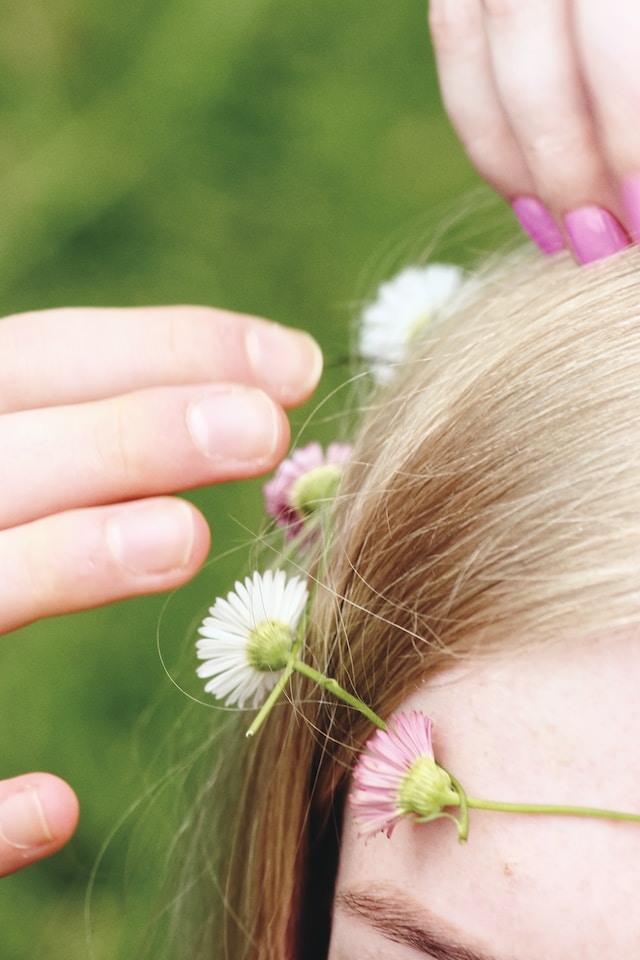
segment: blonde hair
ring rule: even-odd
[[[552,641],[593,631],[617,629],[640,621],[640,255],[636,249],[591,268],[579,269],[565,256],[549,259],[520,256],[477,279],[459,308],[430,326],[417,357],[397,372],[393,383],[370,404],[336,505],[329,568],[319,587],[308,640],[308,658],[386,717],[396,709],[411,691],[457,659],[515,644]],[[231,854],[226,931],[216,954],[237,960],[313,960],[326,957],[333,880],[337,863],[341,810],[355,756],[372,731],[364,717],[327,697],[302,679],[292,689],[294,705],[279,703],[256,740],[244,747],[247,767]]]

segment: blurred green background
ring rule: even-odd
[[[441,110],[423,0],[348,0],[110,0],[3,0],[0,36],[0,314],[52,306],[199,302],[259,314],[309,329],[317,336],[331,362],[317,399],[325,397],[346,378],[347,367],[331,360],[347,355],[350,321],[374,286],[405,263],[436,253],[469,262],[512,228],[502,212],[467,193],[479,185]],[[244,544],[261,523],[259,483],[190,493],[211,520],[214,532],[211,566],[165,607],[166,597],[146,599],[36,625],[0,640],[1,777],[42,768],[66,777],[81,797],[82,819],[74,842],[55,858],[0,883],[0,959],[11,960],[136,957],[155,918],[163,882],[169,891],[183,861],[184,814],[209,758],[190,766],[189,757],[206,738],[215,712],[190,700],[166,678],[156,639],[175,676],[181,660],[192,674],[193,627],[215,595],[248,568]],[[309,437],[330,438],[345,395],[326,402]],[[314,409],[312,404],[292,415],[294,435]]]

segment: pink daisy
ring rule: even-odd
[[[331,442],[325,453],[319,443],[312,442],[304,447],[295,449],[290,456],[280,464],[272,479],[265,484],[263,488],[267,513],[274,518],[277,525],[286,528],[288,540],[300,533],[308,516],[313,512],[314,506],[331,498],[335,493],[343,468],[351,453],[351,445]]]
[[[393,715],[385,730],[377,730],[367,743],[354,771],[351,803],[355,819],[360,827],[360,834],[368,837],[384,831],[389,837],[397,823],[405,817],[424,822],[439,817],[446,806],[458,805],[459,797],[447,772],[436,763],[431,740],[432,720],[418,711]]]

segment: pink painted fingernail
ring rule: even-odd
[[[606,210],[597,206],[585,206],[565,214],[564,225],[572,248],[578,262],[583,265],[606,258],[626,248],[630,243],[630,239],[615,217]]]
[[[625,179],[622,185],[622,197],[626,216],[632,239],[636,243],[640,243],[640,174],[636,174]]]
[[[550,255],[558,252],[564,249],[566,245],[562,234],[550,213],[542,203],[534,196],[522,196],[513,201],[512,208],[515,215],[523,229],[543,253]]]

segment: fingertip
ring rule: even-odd
[[[198,571],[207,558],[211,542],[211,533],[209,525],[206,519],[200,511],[190,503],[184,501],[188,506],[192,513],[193,533],[192,550],[189,560],[189,575]]]
[[[41,805],[44,818],[51,838],[50,843],[54,849],[58,849],[66,843],[74,833],[78,823],[80,811],[78,797],[68,783],[53,774],[45,773],[38,773],[28,778],[35,785],[38,799]]]
[[[323,368],[323,355],[317,342],[306,332],[287,328],[275,323],[263,323],[248,328],[245,343],[247,356],[257,382],[277,401],[287,407],[296,406],[308,399],[318,384]]]
[[[54,853],[67,843],[75,831],[79,816],[79,805],[76,795],[68,784],[56,776],[45,773],[33,773],[2,782],[0,786],[0,876],[5,876]]]
[[[189,502],[181,498],[168,496],[145,499],[121,505],[106,514],[104,534],[105,543],[112,559],[127,575],[164,578],[175,574],[187,577],[201,565],[208,548],[208,530],[204,518]]]
[[[204,564],[209,554],[211,543],[211,530],[208,521],[198,508],[188,501],[180,497],[157,498],[161,501],[174,501],[178,500],[191,515],[192,533],[189,553],[185,561],[182,565],[167,572],[168,581],[164,589],[174,589],[189,581],[200,569]]]
[[[622,185],[622,196],[626,218],[632,240],[636,243],[640,243],[640,172],[624,178]]]
[[[631,241],[625,230],[614,216],[607,209],[594,205],[587,205],[564,214],[564,225],[572,249],[579,264],[584,265],[599,261],[615,254],[629,246]]]
[[[565,249],[566,245],[562,234],[551,214],[536,196],[525,195],[516,198],[511,203],[512,209],[521,227],[542,252],[548,255],[552,255]]]

